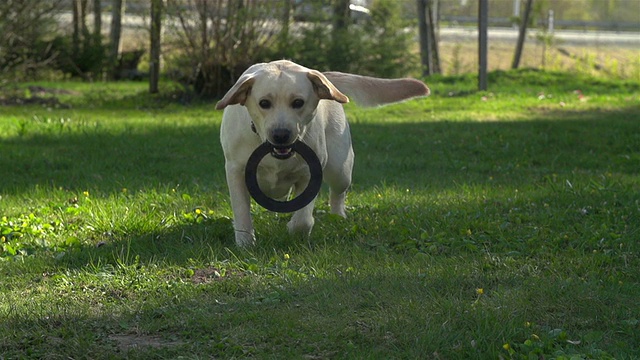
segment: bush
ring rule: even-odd
[[[52,64],[52,68],[60,71],[64,74],[72,76],[79,76],[86,80],[96,80],[100,78],[104,69],[104,62],[106,51],[106,47],[100,43],[96,43],[87,35],[78,50],[77,54],[73,54],[71,40],[68,36],[57,36],[50,44],[49,50],[53,59]]]
[[[174,37],[165,40],[165,68],[168,74],[175,79],[187,84],[199,95],[213,98],[222,96],[251,64],[280,59],[289,59],[308,67],[324,71],[331,70],[386,77],[406,76],[416,62],[411,55],[412,34],[406,31],[407,23],[401,19],[401,4],[394,0],[379,0],[374,3],[370,17],[335,30],[331,25],[331,8],[324,1],[308,0],[303,5],[312,7],[305,14],[304,22],[285,28],[282,16],[284,1],[270,2],[270,7],[264,7],[264,0],[241,0],[234,2],[220,2],[208,3],[191,0],[184,1],[170,0],[167,4],[167,16],[177,20],[166,23]],[[298,18],[297,9],[293,9],[292,16]]]
[[[54,15],[69,5],[62,0],[41,1],[37,0],[9,0],[0,2],[0,73],[6,80],[17,81],[38,79],[46,75],[50,76],[53,72],[74,76],[79,76],[89,80],[99,78],[102,72],[105,47],[90,34],[86,31],[82,33],[77,51],[74,54],[72,41],[70,37],[61,33]]]
[[[332,70],[384,77],[395,77],[404,76],[412,70],[417,61],[411,53],[412,33],[405,30],[409,24],[401,18],[401,4],[393,0],[377,0],[371,9],[371,16],[360,22],[350,24],[338,34],[334,34],[332,29],[326,22],[316,21],[306,27],[302,27],[301,32],[293,40],[288,53],[282,54],[291,59],[308,67],[324,70]]]
[[[376,75],[386,77],[402,77],[419,68],[418,57],[411,51],[411,47],[414,43],[415,33],[407,30],[411,24],[401,17],[401,3],[394,0],[380,0],[375,2],[371,12],[371,20],[365,24],[365,34],[369,34],[365,38],[364,53],[366,60],[362,64],[362,68],[358,70],[360,73]]]
[[[0,75],[4,80],[17,81],[37,78],[39,72],[48,68],[57,55],[51,51],[51,34],[55,33],[57,25],[53,15],[57,10],[61,9],[62,4],[61,0],[42,1],[38,0],[5,0],[0,3]]]
[[[207,97],[219,97],[227,91],[244,70],[253,63],[265,60],[267,49],[275,46],[279,29],[273,20],[281,13],[281,2],[271,3],[269,7],[259,0],[246,0],[207,2],[192,0],[183,1],[169,0],[167,4],[167,15],[177,20],[165,23],[174,37],[166,40],[165,44],[172,52],[166,64],[168,73],[176,79],[191,86],[197,94]]]

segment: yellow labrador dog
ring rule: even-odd
[[[290,146],[299,139],[317,154],[323,169],[323,180],[330,186],[330,204],[331,212],[345,217],[345,201],[347,189],[350,185],[354,158],[349,127],[341,104],[348,102],[350,97],[360,106],[376,106],[400,101],[429,94],[429,90],[424,83],[413,79],[381,79],[337,72],[319,72],[285,60],[256,64],[245,71],[234,85],[216,105],[216,109],[224,109],[221,131],[221,142],[225,158],[225,169],[234,219],[235,239],[238,246],[244,247],[256,244],[250,209],[250,196],[244,180],[245,167],[252,152],[265,141],[275,146],[271,156],[267,156],[260,162],[258,170],[258,183],[262,192],[274,199],[285,199],[291,194],[296,195],[303,191],[309,180],[309,168],[304,160],[292,153]],[[313,210],[315,201],[311,201],[308,205],[295,212],[288,224],[289,232],[297,232],[308,235],[314,225]]]

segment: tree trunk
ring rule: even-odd
[[[206,1],[204,1],[199,3],[198,9],[200,20],[200,27],[201,45],[200,43],[201,58],[206,60],[208,57],[209,44],[208,33],[209,29],[208,28],[208,5]],[[231,18],[227,15],[227,22]]]
[[[120,46],[121,29],[124,4],[124,0],[112,0],[112,18],[110,32],[110,39],[108,60],[109,77],[112,81],[118,77],[118,58]]]
[[[80,17],[81,9],[80,11],[81,4],[81,0],[73,0],[72,7],[72,25],[73,29],[72,36],[72,59],[78,59],[80,52],[80,40],[81,32]]]
[[[488,58],[487,54],[488,50],[488,38],[487,34],[488,22],[488,0],[479,0],[478,17],[478,25],[479,29],[478,46],[479,64],[478,87],[480,91],[487,91],[487,78]]]
[[[100,47],[102,44],[102,39],[101,35],[102,27],[102,21],[101,17],[102,11],[101,0],[93,0],[94,24],[93,28],[93,32],[94,46]]]
[[[88,29],[86,24],[87,6],[87,0],[80,0],[80,9],[79,7],[80,15],[80,22],[82,35],[86,37],[88,33]]]
[[[437,15],[434,9],[434,5],[439,0],[427,0],[427,14],[426,18],[427,22],[427,27],[429,30],[430,54],[431,56],[432,74],[437,74],[441,73],[439,57],[439,53],[437,35]]]
[[[436,33],[436,23],[432,4],[432,0],[417,0],[417,6],[419,26],[419,36],[422,66],[423,71],[422,72],[423,76],[426,76],[441,72],[439,58],[438,43]]]
[[[519,33],[516,49],[513,60],[511,68],[513,69],[517,69],[519,65],[526,36],[526,32],[532,7],[533,0],[527,0],[525,7],[525,12],[520,24]]]
[[[418,23],[419,27],[419,40],[422,70],[422,76],[425,77],[431,74],[431,68],[430,43],[428,34],[427,19],[426,10],[427,12],[427,0],[417,0]]]
[[[348,26],[349,22],[349,10],[350,0],[335,0],[334,5],[334,20],[333,18],[334,26],[334,30],[346,30]]]
[[[151,94],[158,93],[158,88],[160,69],[161,39],[162,12],[163,0],[151,0],[151,22],[150,45],[150,67],[149,90]]]
[[[86,20],[88,7],[88,0],[80,0],[80,21],[82,40],[82,47],[83,57],[91,48],[92,39],[89,30],[87,26]]]

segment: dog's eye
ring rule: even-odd
[[[293,109],[299,109],[303,107],[304,105],[304,100],[300,99],[294,99],[291,105]]]
[[[259,106],[263,109],[267,109],[271,108],[271,102],[268,100],[264,99],[259,101]]]

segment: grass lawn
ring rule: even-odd
[[[573,74],[524,70],[491,73],[490,92],[476,92],[474,76],[428,78],[432,97],[372,110],[348,105],[356,156],[354,183],[348,198],[349,219],[330,216],[324,190],[316,210],[316,225],[309,241],[293,238],[286,233],[287,215],[276,215],[253,205],[258,245],[246,251],[235,246],[219,136],[220,115],[213,103],[189,102],[167,86],[160,97],[146,95],[146,83],[38,83],[41,87],[58,89],[59,104],[0,106],[0,359],[200,359],[209,358],[306,359],[635,359],[640,357],[640,87],[639,83],[590,79]],[[38,95],[23,84],[20,92],[29,98]]]

